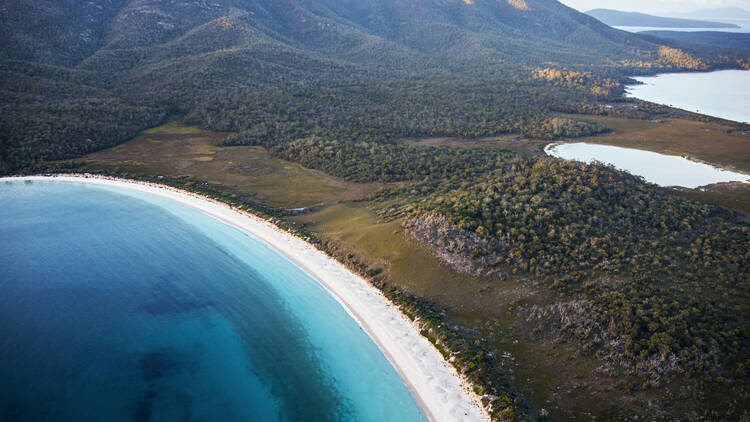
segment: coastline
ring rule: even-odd
[[[109,177],[80,175],[65,175],[13,177],[0,178],[0,181],[56,181],[92,184],[120,188],[155,195],[188,206],[238,229],[246,234],[263,242],[307,273],[329,292],[372,339],[399,374],[427,418],[432,421],[490,421],[489,416],[469,384],[426,338],[422,336],[417,326],[365,279],[355,274],[340,263],[304,240],[281,229],[270,222],[248,212],[236,209],[225,203],[190,192],[161,184]]]

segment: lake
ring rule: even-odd
[[[337,421],[422,421],[426,420],[407,386],[374,342],[338,302],[317,281],[262,242],[193,208],[150,194],[107,186],[53,181],[7,181],[0,184],[0,420],[7,421]]]
[[[610,164],[619,169],[641,177],[650,182],[662,186],[679,186],[693,188],[715,183],[750,180],[750,175],[723,170],[704,164],[695,162],[682,157],[666,155],[642,150],[603,145],[584,143],[565,143],[561,144],[552,144],[544,149],[547,154],[560,158],[585,162],[599,161],[605,164]]]
[[[736,70],[725,70],[716,72],[662,74],[655,76],[633,78],[643,84],[627,86],[627,96],[712,116],[740,122],[750,123],[750,71]]]

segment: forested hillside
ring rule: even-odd
[[[473,136],[520,132],[547,138],[560,136],[549,122],[551,111],[572,109],[620,93],[619,82],[628,73],[734,63],[729,57],[700,58],[665,50],[657,39],[646,39],[611,28],[554,1],[436,0],[403,1],[259,0],[186,1],[164,0],[112,0],[95,4],[79,0],[61,2],[5,0],[0,3],[0,21],[5,29],[0,37],[0,71],[2,99],[0,171],[6,172],[44,160],[68,158],[125,141],[138,131],[162,121],[168,114],[179,113],[207,128],[299,137],[328,133],[386,138],[431,134]],[[539,76],[538,69],[555,69],[562,77]],[[585,78],[564,79],[566,75],[583,73]]]

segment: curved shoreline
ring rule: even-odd
[[[56,181],[93,184],[121,188],[150,194],[171,200],[190,207],[240,230],[246,234],[263,242],[314,278],[335,298],[372,339],[404,381],[427,418],[432,421],[490,421],[489,417],[476,394],[451,365],[445,361],[437,349],[419,333],[419,329],[374,287],[363,278],[353,273],[337,261],[303,240],[250,213],[232,208],[228,204],[186,191],[159,184],[109,177],[86,175],[56,175],[50,176],[0,177],[0,181]]]
[[[543,148],[543,152],[548,156],[569,161],[574,161],[588,163],[595,161],[599,161],[606,165],[612,165],[619,170],[643,177],[647,182],[656,184],[663,187],[675,187],[691,189],[699,189],[708,186],[724,183],[745,183],[750,184],[750,175],[746,172],[727,168],[723,168],[711,163],[696,159],[686,154],[682,155],[674,155],[646,149],[619,146],[604,143],[588,142],[588,140],[574,140],[572,141],[563,141],[550,143]],[[743,180],[731,180],[717,181],[696,186],[672,185],[665,185],[657,181],[651,180],[640,174],[636,174],[633,170],[623,168],[611,162],[597,160],[585,160],[574,158],[565,158],[556,151],[556,147],[579,144],[613,148],[622,150],[653,154],[670,159],[680,159],[685,160],[691,163],[705,166],[716,172],[725,173],[730,173],[733,175],[743,176]]]

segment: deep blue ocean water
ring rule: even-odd
[[[378,421],[420,421],[425,420],[406,386],[374,343],[333,297],[308,275],[261,242],[192,208],[152,195],[114,188],[56,181],[0,182],[0,421],[308,421],[337,420]]]

